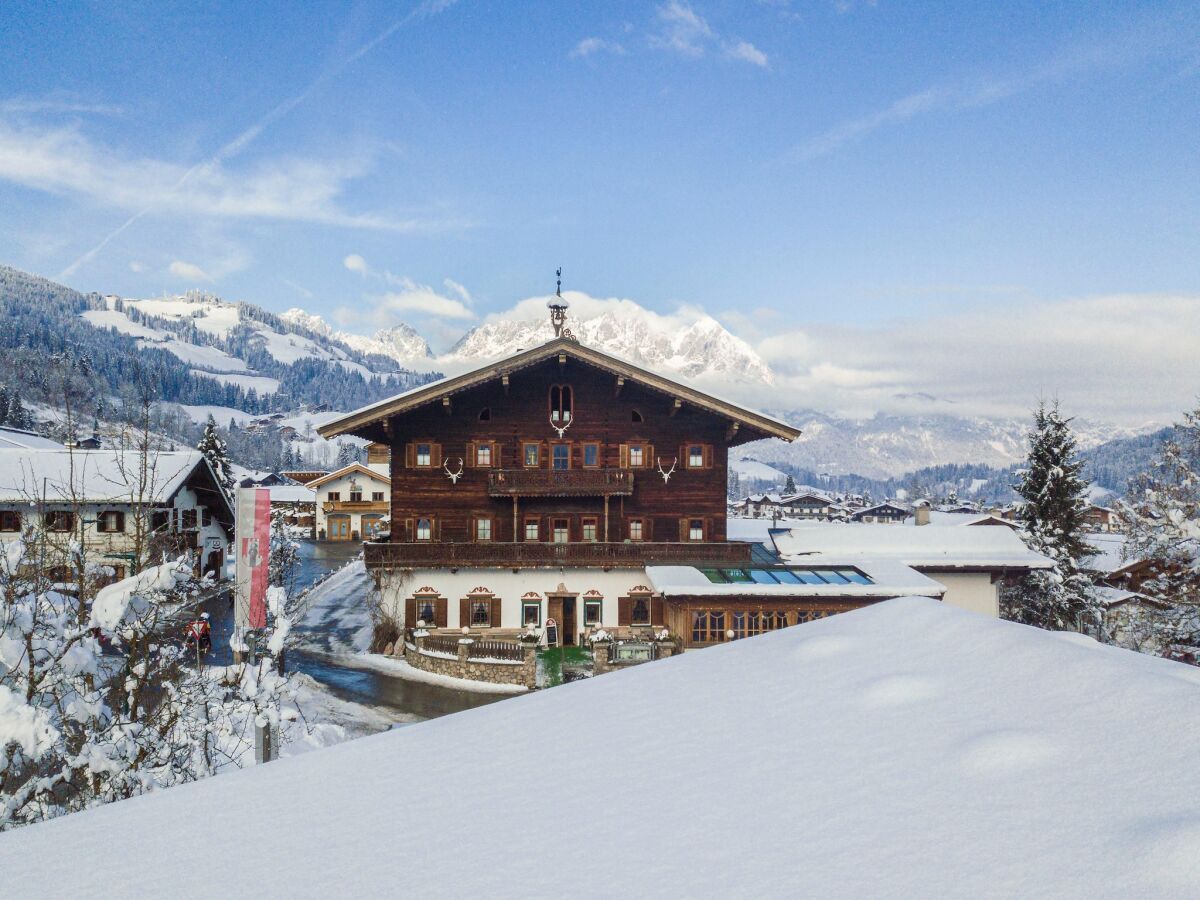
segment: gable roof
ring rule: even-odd
[[[358,472],[370,478],[390,484],[390,478],[359,463],[354,463],[310,481],[304,486],[310,490],[330,481],[337,479],[353,472]]]
[[[387,418],[481,385],[494,379],[559,356],[571,358],[621,377],[628,378],[644,386],[726,418],[756,433],[745,437],[750,440],[763,436],[791,441],[800,435],[800,430],[777,419],[718,398],[651,372],[617,357],[583,345],[568,338],[557,338],[535,348],[519,352],[463,374],[438,380],[357,410],[321,426],[316,430],[326,440],[346,433],[366,437],[365,430]]]
[[[118,505],[136,503],[167,504],[196,474],[209,484],[203,490],[205,503],[223,525],[232,526],[234,515],[232,507],[204,455],[196,450],[158,452],[152,456],[152,473],[147,476],[144,489],[140,489],[137,476],[140,454],[132,450],[110,449],[93,450],[60,448],[56,450],[32,450],[0,449],[0,503],[25,503],[43,499],[49,504],[80,503]]]

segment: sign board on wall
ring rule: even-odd
[[[263,488],[238,488],[236,506],[236,560],[235,627],[242,629],[264,628],[266,624],[266,592],[267,588],[270,538],[270,491]]]

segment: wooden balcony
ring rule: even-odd
[[[325,513],[373,512],[385,514],[390,511],[389,501],[326,501],[322,502],[322,508]]]
[[[569,497],[632,496],[634,478],[633,473],[625,469],[605,469],[595,468],[562,470],[546,469],[498,469],[489,473],[488,484],[489,495],[493,497]]]
[[[423,567],[486,567],[515,568],[572,566],[612,568],[638,568],[648,565],[744,565],[750,562],[751,544],[739,542],[588,542],[566,543],[524,542],[479,542],[475,543],[415,542],[380,543],[369,542],[364,544],[366,566],[374,570]]]

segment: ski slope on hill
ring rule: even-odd
[[[751,897],[1192,897],[1200,895],[1200,768],[1195,765],[1195,737],[1200,731],[1200,670],[910,598],[533,694],[282,761],[0,835],[0,875],[8,896],[213,896],[244,893],[249,885],[271,896],[528,896]],[[204,876],[189,879],[198,859]]]

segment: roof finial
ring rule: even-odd
[[[561,266],[556,269],[557,284],[556,282],[556,295],[549,301],[547,305],[551,312],[550,318],[554,330],[555,338],[565,337],[572,340],[577,340],[569,328],[565,327],[566,313],[570,303],[561,295],[561,280],[562,270]]]

